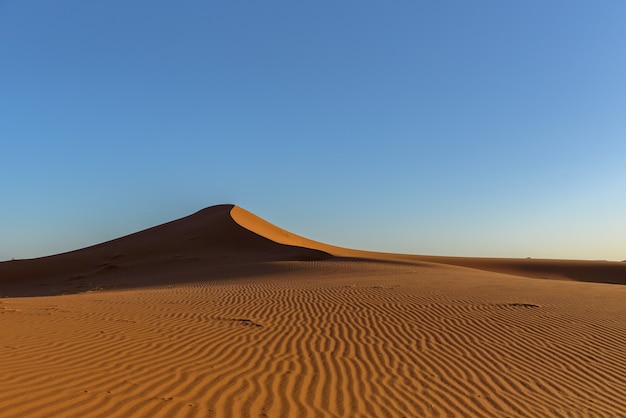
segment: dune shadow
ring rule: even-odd
[[[201,258],[179,257],[174,260],[164,260],[153,263],[126,266],[122,265],[109,266],[87,273],[69,273],[52,277],[41,276],[20,280],[0,281],[0,297],[32,297],[65,295],[114,290],[167,287],[211,282],[215,283],[244,279],[248,280],[264,276],[287,275],[297,269],[298,262],[326,260],[334,257],[320,251],[311,251],[298,257],[270,260],[221,260],[216,264],[214,258],[208,261]]]

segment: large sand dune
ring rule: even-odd
[[[387,417],[624,417],[626,412],[626,288],[626,282],[626,263],[579,261],[443,257],[374,253],[329,246],[289,233],[240,208],[223,204],[154,228],[91,247],[49,257],[0,263],[0,417]]]

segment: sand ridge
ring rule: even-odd
[[[289,233],[234,205],[220,205],[164,225],[81,250],[39,259],[0,263],[0,294],[13,291],[17,297],[0,297],[0,417],[541,417],[626,417],[626,359],[623,354],[626,335],[626,286],[579,281],[576,266],[601,281],[604,263],[539,260],[535,263],[560,275],[556,281],[537,278],[537,270],[525,271],[527,260],[466,259],[372,253],[329,246]]]

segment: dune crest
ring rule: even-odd
[[[277,243],[322,251],[335,256],[352,256],[367,255],[367,252],[355,250],[334,246],[309,239],[295,234],[270,223],[254,214],[238,206],[233,206],[230,212],[232,219],[239,225],[248,230],[273,241]]]

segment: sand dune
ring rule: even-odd
[[[512,260],[417,256],[363,252],[326,245],[287,232],[240,208],[222,204],[199,212],[194,215],[96,246],[44,258],[0,263],[0,296],[0,308],[0,417],[453,417],[626,417],[626,286],[588,282],[624,282],[626,267],[623,263],[547,260]]]

